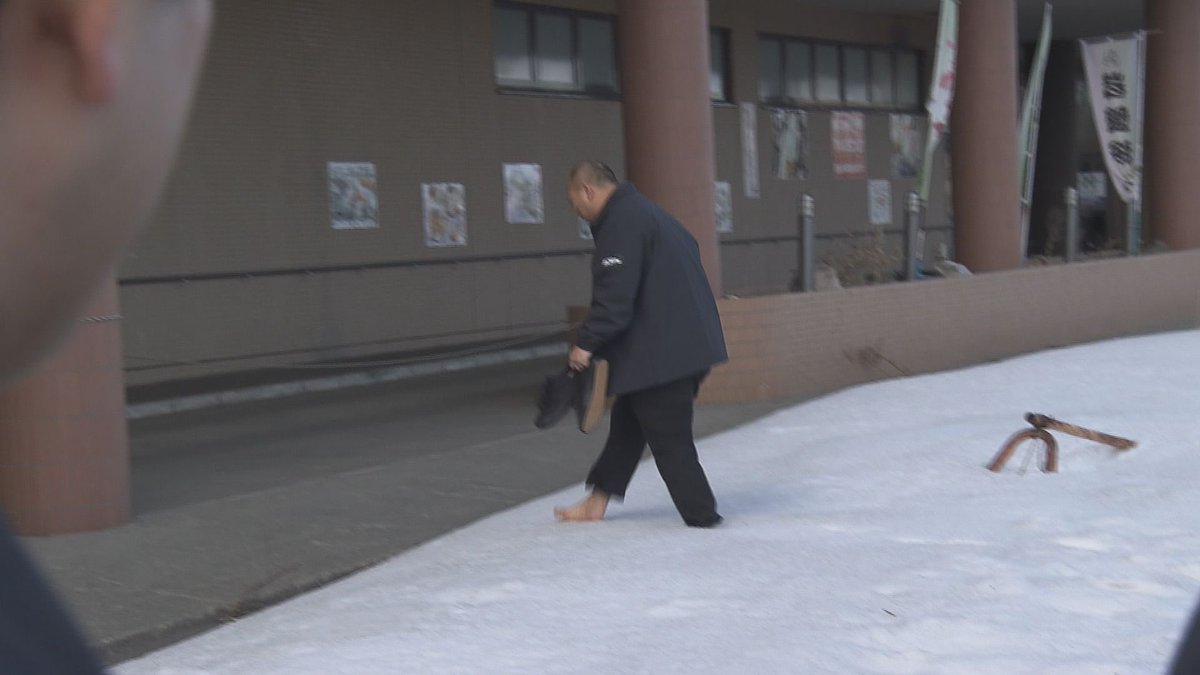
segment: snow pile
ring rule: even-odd
[[[1200,588],[1200,332],[1183,332],[1063,349],[961,371],[863,386],[815,401],[699,443],[701,454],[727,522],[713,531],[683,528],[651,463],[642,465],[624,505],[613,505],[604,524],[564,525],[552,522],[551,507],[581,497],[579,489],[542,499],[477,523],[347,580],[118,668],[118,674],[481,673],[938,673],[1071,675],[1163,672]],[[1027,410],[1139,441],[1139,447],[1125,453],[1059,433],[1060,474],[1042,474],[1026,445],[999,475],[984,469],[1006,438],[1023,427]]]

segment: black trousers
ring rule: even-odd
[[[706,375],[707,371],[675,381],[618,396],[612,409],[609,435],[603,450],[587,477],[587,485],[617,499],[623,498],[647,443],[674,503],[685,523],[692,526],[709,526],[718,521],[715,498],[698,458],[692,431],[694,402],[700,384]]]
[[[1178,642],[1172,664],[1168,675],[1194,675],[1200,672],[1200,605],[1198,605],[1192,615]]]

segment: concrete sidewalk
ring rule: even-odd
[[[132,420],[134,521],[128,525],[104,532],[25,540],[109,664],[127,660],[355,572],[481,518],[580,482],[605,439],[602,431],[585,437],[567,420],[544,432],[531,425],[542,378],[562,365],[562,356],[367,385]],[[697,434],[704,436],[749,422],[791,402],[704,406],[697,409]],[[558,526],[547,512],[546,527]]]

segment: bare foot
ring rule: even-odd
[[[566,522],[593,522],[603,520],[609,500],[608,495],[594,490],[590,495],[577,504],[567,507],[558,507],[554,509],[554,514],[559,521]]]

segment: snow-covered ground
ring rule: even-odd
[[[702,441],[699,449],[727,521],[714,531],[687,529],[680,523],[652,464],[643,464],[624,504],[614,505],[603,524],[565,525],[552,521],[551,506],[580,498],[582,489],[547,497],[476,523],[344,581],[115,669],[120,675],[159,674],[510,673],[946,673],[970,675],[1128,675],[1164,672],[1200,588],[1200,332],[1189,331],[1062,349],[960,371],[858,387],[775,414],[758,422]],[[1006,438],[1023,427],[1027,410],[1139,441],[1136,449],[1119,454],[1104,446],[1060,434],[1060,474],[1042,474],[1028,443],[999,475],[984,469]]]

